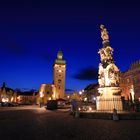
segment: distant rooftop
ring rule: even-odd
[[[131,63],[130,69],[135,69],[139,67],[140,67],[140,60],[137,61],[132,64]]]

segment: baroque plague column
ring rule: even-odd
[[[121,90],[119,86],[119,71],[118,67],[114,64],[113,53],[113,48],[110,47],[108,31],[107,30],[103,25],[100,26],[101,30],[101,35],[103,47],[100,49],[98,53],[100,54],[101,62],[99,65],[99,70],[98,74],[99,74],[98,80],[99,84],[98,92],[100,93],[100,96],[97,97],[97,110],[110,111],[114,109],[114,108],[118,110],[122,110],[121,92]]]

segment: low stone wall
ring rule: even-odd
[[[97,110],[100,111],[112,111],[114,108],[118,110],[118,111],[122,111],[123,110],[122,106],[122,102],[120,96],[115,96],[112,98],[107,98],[101,97],[97,97],[96,104]]]

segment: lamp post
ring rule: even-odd
[[[80,90],[82,91],[79,91],[80,99],[80,101],[82,101],[82,97],[84,92],[84,90]]]
[[[82,100],[82,91],[79,91],[80,99],[81,102]]]

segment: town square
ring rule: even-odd
[[[48,140],[59,139],[66,140],[64,139],[73,140],[94,140],[92,139],[99,140],[106,140],[104,139],[110,140],[114,139],[118,140],[121,139],[125,140],[132,139],[140,139],[139,130],[140,132],[140,125],[139,127],[140,120],[121,120],[117,122],[112,120],[104,119],[97,119],[79,118],[75,118],[71,116],[69,111],[68,110],[62,111],[64,110],[50,111],[43,108],[38,108],[33,106],[31,107],[26,107],[8,108],[3,110],[2,108],[0,111],[0,134],[1,138],[6,140],[17,139],[24,140],[28,139],[43,140],[44,138]]]
[[[58,1],[54,2],[50,1],[16,1],[4,0],[0,5],[0,61],[1,65],[0,72],[0,139],[9,140],[77,140],[139,140],[140,122],[140,52],[139,36],[140,28],[139,29],[140,20],[139,9],[140,3],[133,1],[128,2],[122,1],[95,1]]]

